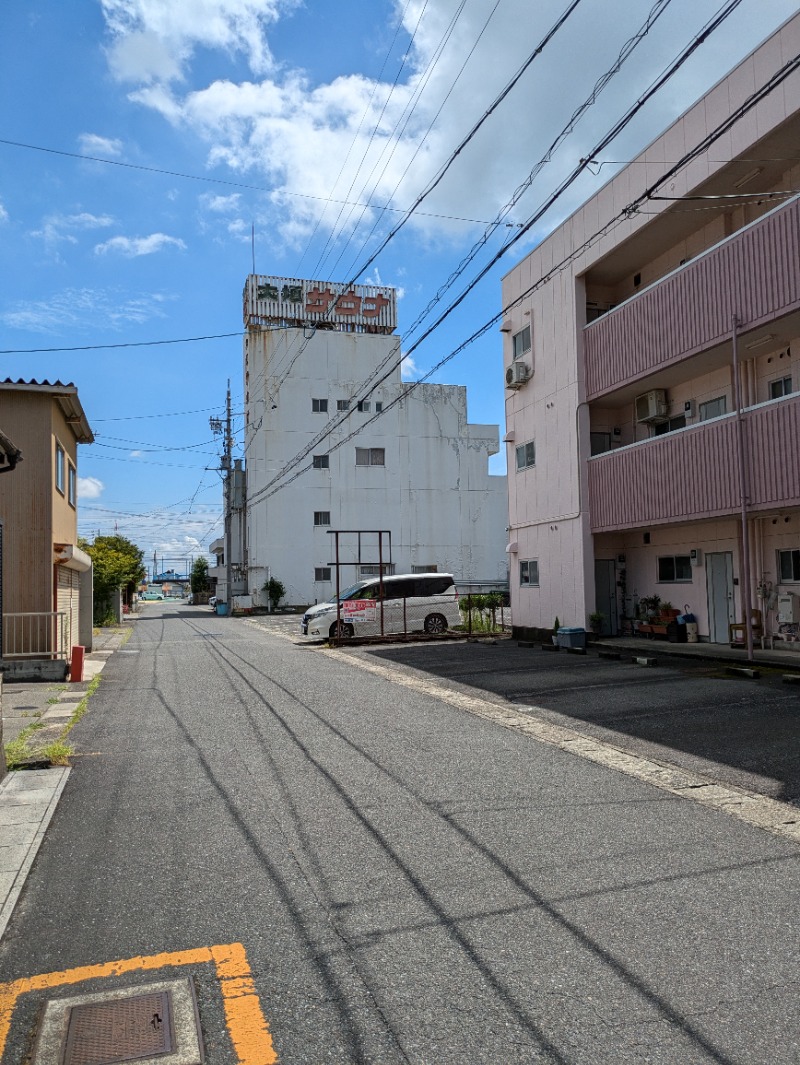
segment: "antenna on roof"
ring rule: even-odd
[[[256,274],[255,259],[255,236],[254,221],[251,224],[251,240],[252,262],[252,272],[254,276]]]

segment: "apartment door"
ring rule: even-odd
[[[596,610],[605,616],[601,629],[600,634],[607,636],[617,636],[619,631],[616,580],[616,568],[614,559],[595,559],[595,588]]]
[[[731,552],[719,552],[706,554],[706,567],[710,641],[716,643],[727,643],[729,639],[728,625],[734,621],[733,564]]]

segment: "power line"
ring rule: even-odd
[[[111,344],[101,344],[67,347],[59,347],[20,349],[0,349],[0,354],[19,354],[42,353],[74,352],[96,350],[106,350],[150,346],[155,346],[223,339],[242,336],[244,331],[240,331],[231,333],[174,339],[134,342],[127,342]]]

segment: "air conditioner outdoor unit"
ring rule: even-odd
[[[519,389],[528,381],[531,375],[531,368],[527,363],[521,360],[514,360],[506,371],[506,387],[513,389]]]
[[[667,402],[665,389],[656,389],[636,397],[635,403],[636,419],[637,423],[648,423],[661,421],[667,419]]]

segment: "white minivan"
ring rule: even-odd
[[[442,633],[461,624],[457,593],[452,574],[436,573],[422,573],[385,576],[382,582],[377,577],[362,581],[344,590],[340,596],[340,636],[346,637],[422,631],[431,634]],[[301,622],[302,635],[332,638],[336,636],[337,606],[335,601],[315,605],[306,611]]]

